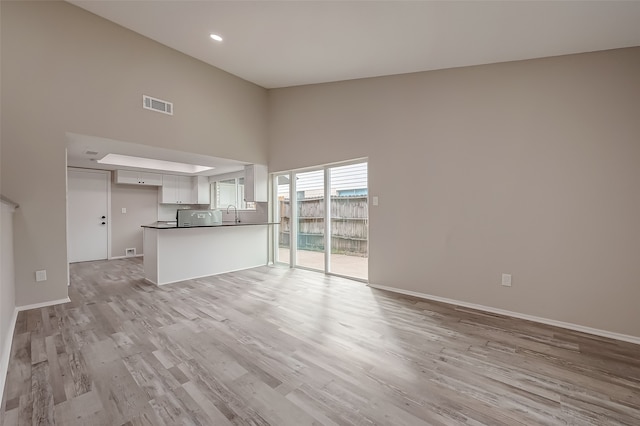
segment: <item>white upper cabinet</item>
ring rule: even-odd
[[[166,204],[197,204],[197,200],[194,188],[194,179],[188,176],[162,175],[162,186],[160,189],[160,202]]]
[[[210,204],[211,200],[211,193],[210,186],[209,177],[203,176],[197,176],[193,178],[194,193],[195,203],[203,205],[206,204]]]
[[[153,173],[132,171],[126,170],[116,170],[115,175],[115,183],[120,184],[149,185],[147,186],[162,186],[163,182],[162,175]]]
[[[266,165],[253,164],[245,166],[244,197],[246,202],[268,202],[268,170]]]

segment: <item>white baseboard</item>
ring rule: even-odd
[[[144,280],[145,281],[156,286],[157,286],[159,285],[155,282],[145,277]]]
[[[20,306],[16,307],[17,311],[22,311],[39,308],[51,306],[59,304],[62,304],[71,302],[69,298],[67,296],[67,298],[50,301],[33,304]]]
[[[3,399],[3,395],[8,369],[10,358],[11,351],[12,347],[13,336],[19,310],[16,306],[13,313],[8,331],[4,342],[3,343],[3,349],[0,355],[0,404]]]
[[[115,260],[129,258],[139,257],[143,257],[145,255],[143,254],[137,254],[134,256],[112,256],[107,259],[108,260]]]
[[[157,286],[162,286],[171,284],[178,283],[190,280],[195,280],[208,277],[216,276],[224,274],[242,271],[259,267],[266,266],[266,264],[260,264],[251,266],[230,270],[223,271],[213,274],[209,274],[196,276],[167,282],[159,283],[159,284],[145,277],[146,281],[153,284]]]
[[[491,307],[427,294],[408,290],[369,283],[370,287],[378,289],[425,299],[459,306],[477,310],[521,319],[576,331],[608,338],[636,344],[640,344],[640,337],[617,333],[599,329],[584,326],[577,324],[554,320]]]

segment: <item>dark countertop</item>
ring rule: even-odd
[[[159,221],[146,225],[142,225],[143,228],[162,229],[180,229],[203,228],[232,227],[243,226],[270,225],[278,225],[280,222],[266,222],[258,223],[242,222],[238,223],[232,222],[223,222],[219,225],[194,226],[186,227],[178,227],[176,222],[165,222]]]

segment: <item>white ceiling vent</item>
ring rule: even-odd
[[[159,112],[170,115],[173,115],[173,104],[170,102],[151,97],[143,95],[143,108]]]

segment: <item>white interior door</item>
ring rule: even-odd
[[[68,225],[68,262],[76,262],[107,259],[108,255],[108,222],[109,173],[102,171],[68,169],[68,208],[67,213]]]

